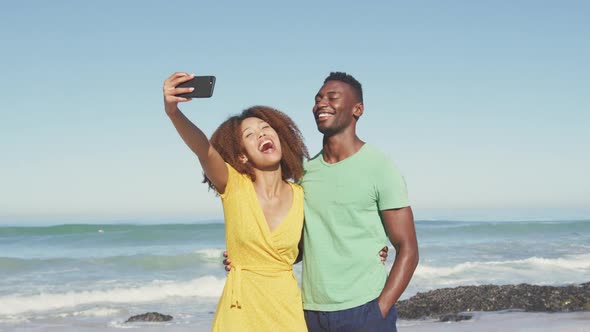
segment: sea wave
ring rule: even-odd
[[[470,261],[451,266],[437,266],[426,264],[419,264],[415,272],[412,282],[414,291],[421,291],[444,287],[451,287],[463,285],[527,283],[543,285],[560,285],[575,283],[587,282],[590,274],[590,254],[564,256],[557,258],[531,257],[525,259],[500,261]]]
[[[119,309],[108,308],[102,307],[99,307],[86,310],[70,312],[62,313],[56,316],[63,318],[68,317],[102,317],[113,316],[118,314],[123,311]]]
[[[215,302],[220,295],[225,282],[225,278],[217,278],[210,275],[184,282],[173,282],[155,281],[148,285],[129,288],[114,288],[106,290],[94,290],[79,292],[51,293],[44,293],[28,296],[19,296],[11,295],[0,297],[0,315],[5,316],[15,315],[27,312],[40,312],[91,304],[120,303],[135,303],[161,301],[173,297],[195,297],[210,298]]]
[[[216,230],[224,228],[224,225],[219,223],[202,223],[198,224],[69,224],[42,226],[0,226],[0,237],[13,236],[41,235],[45,236],[52,235],[64,235],[87,234],[105,233],[114,232],[126,232],[135,233],[144,230],[148,232],[167,231],[207,230],[210,229]]]
[[[435,232],[436,237],[449,234],[463,236],[466,234],[478,235],[479,234],[490,236],[491,235],[504,235],[519,236],[525,234],[549,234],[562,233],[583,235],[590,234],[590,220],[552,221],[490,221],[486,222],[466,221],[439,220],[437,221],[417,221],[416,226],[419,231],[428,233]]]
[[[195,253],[199,255],[199,257],[205,258],[207,260],[216,261],[214,262],[220,263],[223,256],[223,252],[227,249],[215,248],[209,248],[207,249],[203,249],[195,251]]]
[[[68,273],[74,271],[78,271],[85,267],[108,266],[113,269],[136,268],[149,271],[180,269],[190,266],[197,266],[200,264],[221,264],[221,259],[224,249],[220,248],[209,248],[187,253],[181,253],[174,255],[157,255],[151,254],[121,255],[101,257],[67,258],[22,258],[0,257],[0,271],[7,273],[27,272],[39,269],[39,273],[52,274]]]
[[[127,225],[123,224],[101,225],[73,224],[66,225],[39,227],[0,227],[0,251],[15,252],[24,251],[30,255],[43,257],[47,256],[44,250],[51,248],[58,252],[76,250],[87,248],[86,255],[100,255],[100,251],[110,251],[114,249],[136,249],[149,247],[153,249],[159,246],[170,246],[219,243],[223,243],[224,235],[224,224],[183,224],[149,225]]]

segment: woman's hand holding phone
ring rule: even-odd
[[[190,93],[195,89],[192,87],[177,87],[181,84],[190,80],[194,78],[194,75],[180,72],[176,72],[169,77],[164,81],[163,89],[165,108],[166,113],[169,115],[174,113],[178,111],[178,106],[177,106],[179,102],[186,102],[192,100],[192,98],[188,98],[176,96],[180,94]]]

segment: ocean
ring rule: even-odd
[[[208,223],[164,224],[72,224],[28,227],[0,226],[0,331],[119,331],[126,328],[159,331],[209,331],[218,299],[223,287],[226,273],[221,263],[224,246],[224,227],[220,220]],[[421,260],[413,278],[402,299],[408,298],[417,293],[439,288],[467,285],[528,283],[542,285],[563,285],[590,281],[590,220],[516,221],[487,221],[417,220],[416,224]],[[398,321],[398,331],[495,331],[590,331],[590,316],[589,312],[553,314],[506,311],[493,313],[478,313],[470,322],[440,323],[430,320]],[[125,320],[131,316],[154,311],[175,316],[172,321],[163,323],[124,324]],[[298,263],[294,270],[299,280],[302,268]],[[386,265],[391,266],[393,250]]]

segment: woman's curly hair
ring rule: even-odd
[[[241,124],[244,119],[252,117],[258,118],[266,122],[276,131],[281,143],[282,157],[280,162],[283,180],[289,180],[298,181],[303,175],[303,159],[309,159],[308,151],[300,131],[291,118],[282,112],[267,106],[254,106],[244,110],[241,114],[230,117],[219,126],[211,137],[210,142],[213,147],[217,150],[225,162],[229,164],[240,173],[248,175],[252,181],[255,181],[255,176],[253,168],[250,163],[241,163],[238,156],[246,154],[241,142]],[[208,184],[211,189],[216,189],[209,179],[205,176],[203,182]]]

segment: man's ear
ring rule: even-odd
[[[364,107],[363,103],[358,103],[354,106],[353,111],[353,117],[358,121],[361,116],[363,115],[364,111]]]
[[[238,157],[239,163],[240,161],[243,165],[244,164],[248,162],[248,158],[243,154],[242,154],[239,156]]]

